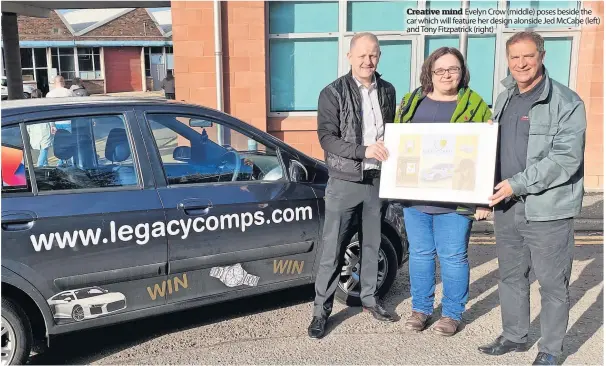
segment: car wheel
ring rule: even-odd
[[[361,287],[359,274],[360,272],[360,244],[358,238],[358,233],[351,240],[343,253],[340,266],[341,272],[337,290],[335,295],[338,301],[350,306],[361,306],[360,291]],[[377,289],[375,295],[380,298],[384,296],[389,290],[395,279],[398,270],[397,255],[393,245],[386,237],[382,234],[378,262]]]
[[[75,305],[72,310],[72,318],[76,321],[82,321],[84,318],[84,311],[81,305]]]
[[[31,95],[29,93],[25,92],[23,92],[23,98],[26,99],[30,99],[31,97]]]
[[[21,309],[8,299],[2,297],[1,304],[1,365],[21,365],[25,364],[29,356],[32,344],[32,332],[30,323],[28,317]]]

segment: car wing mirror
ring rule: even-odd
[[[308,180],[308,174],[307,170],[304,165],[302,165],[299,161],[295,160],[291,160],[290,163],[289,173],[292,181],[297,182],[307,182]]]
[[[187,162],[191,160],[191,148],[188,146],[177,146],[173,151],[173,159],[178,161]]]

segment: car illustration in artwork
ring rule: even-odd
[[[449,178],[453,176],[454,168],[454,164],[438,164],[429,169],[426,169],[422,174],[422,179],[426,181],[436,181],[445,179]]]
[[[75,321],[81,321],[86,319],[90,319],[109,314],[126,308],[126,298],[122,293],[116,292],[110,292],[99,287],[91,287],[81,289],[64,291],[54,296],[47,301],[53,312],[54,319],[72,319]]]

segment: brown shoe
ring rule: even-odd
[[[446,317],[441,317],[434,325],[432,329],[434,333],[444,336],[451,336],[455,334],[460,323],[460,322],[450,318]]]
[[[429,320],[429,315],[414,311],[412,313],[408,318],[405,324],[405,329],[419,332],[424,330],[427,324],[428,318]]]

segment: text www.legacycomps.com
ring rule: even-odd
[[[124,225],[117,227],[114,221],[110,221],[109,236],[102,236],[102,228],[82,230],[66,231],[62,233],[56,232],[48,234],[32,235],[30,237],[34,249],[39,252],[43,249],[51,250],[55,245],[61,249],[68,247],[73,248],[80,242],[82,246],[95,245],[102,243],[115,243],[116,241],[129,242],[133,240],[140,245],[145,245],[152,237],[157,238],[167,236],[178,236],[182,239],[186,239],[191,232],[200,233],[206,231],[211,231],[241,228],[244,233],[248,227],[266,224],[277,224],[308,220],[312,219],[312,207],[306,207],[288,208],[283,210],[275,209],[267,220],[263,211],[257,211],[253,213],[247,212],[236,214],[228,214],[217,216],[200,217],[176,220],[171,220],[167,222],[159,221],[152,223],[141,223],[135,226],[129,225]]]

